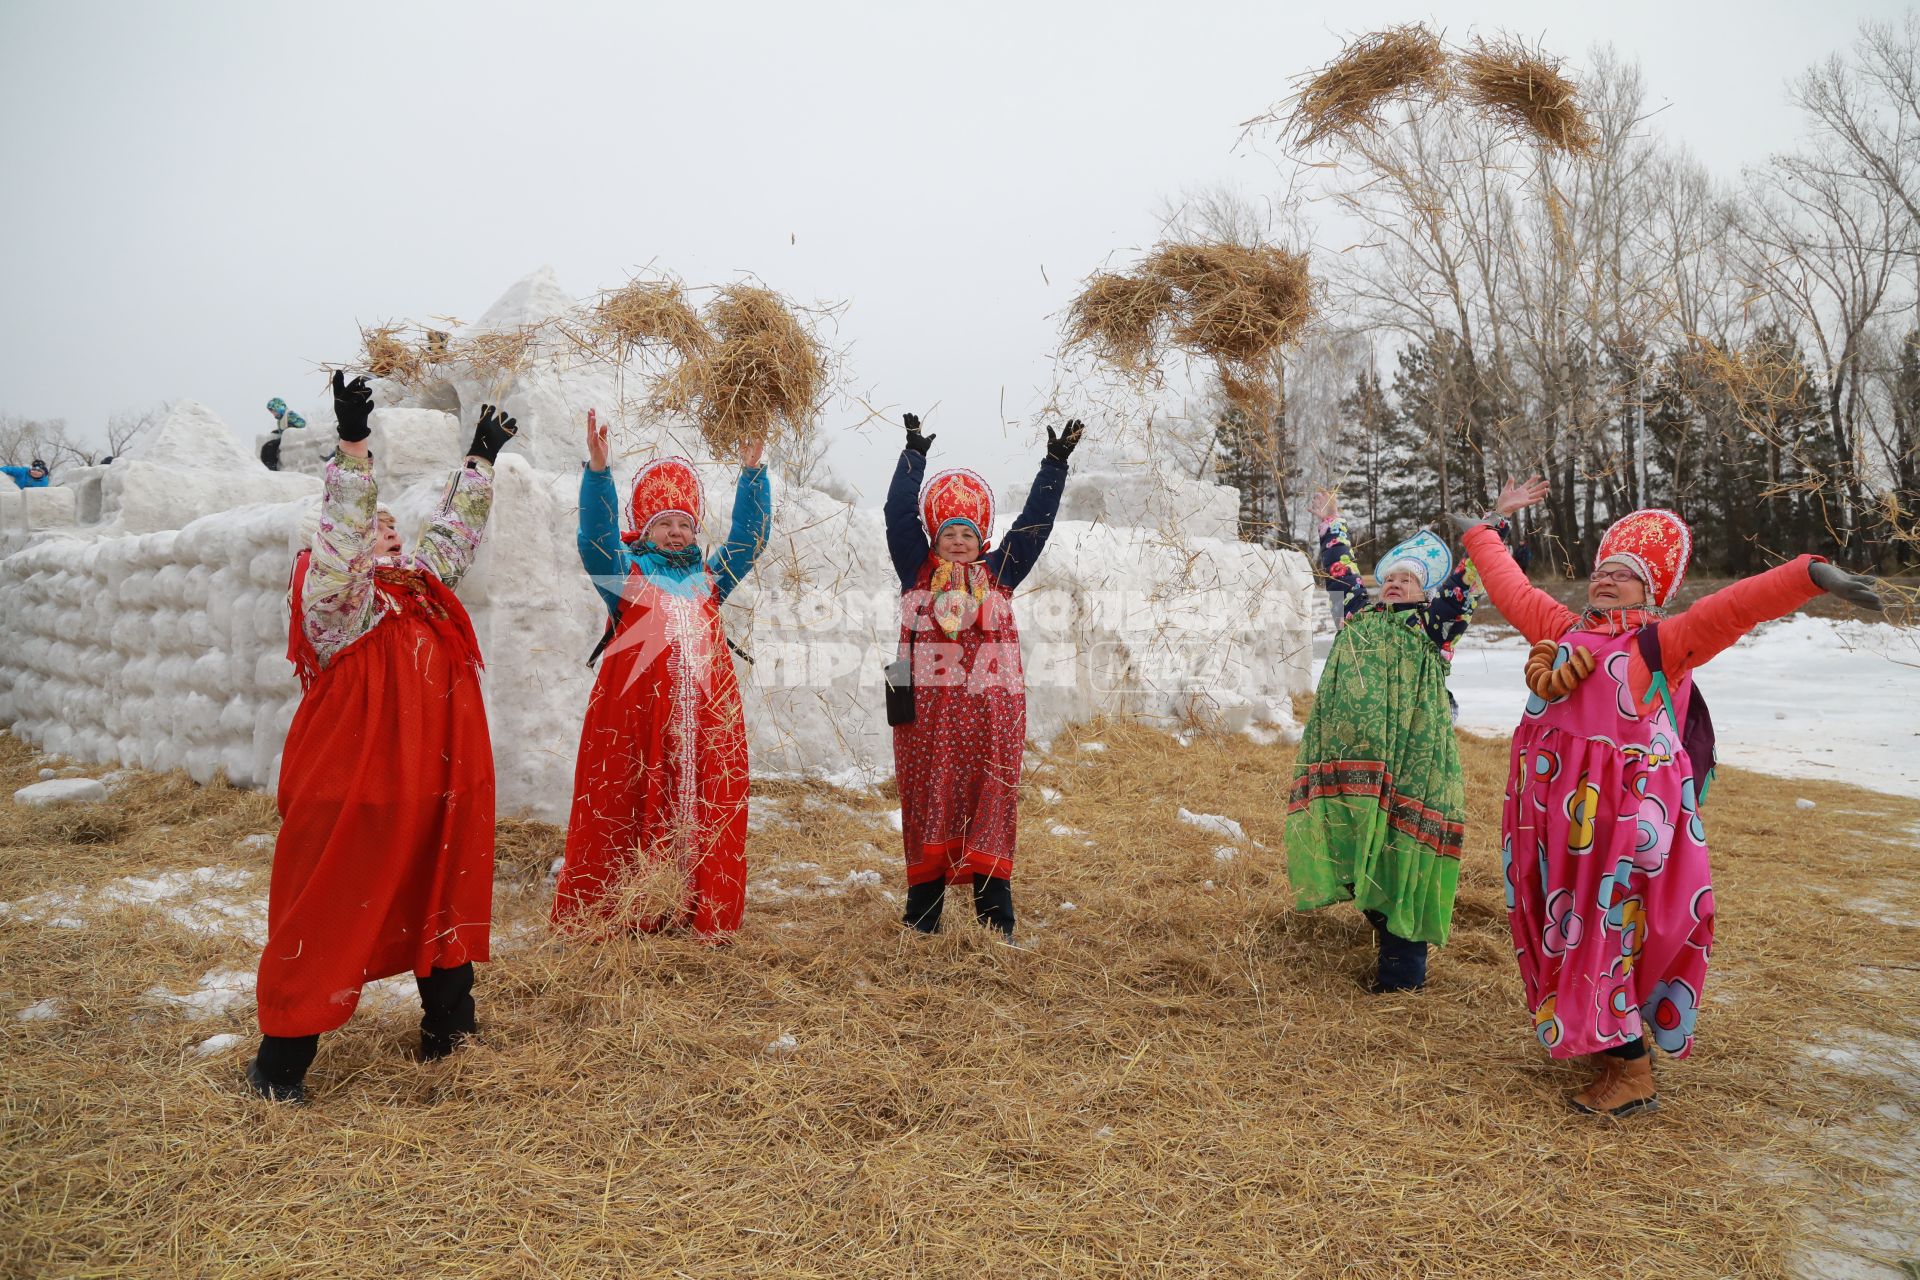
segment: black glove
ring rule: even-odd
[[[372,392],[364,375],[356,378],[349,384],[344,381],[343,373],[337,369],[332,376],[333,401],[339,438],[353,443],[364,440],[370,435],[369,417],[374,407]]]
[[[1047,427],[1048,443],[1046,454],[1047,458],[1065,465],[1084,434],[1084,423],[1078,419],[1070,419],[1061,433],[1056,435],[1052,427]]]
[[[499,450],[518,433],[516,420],[491,406],[483,404],[480,417],[467,455],[481,458],[491,464],[496,461]]]
[[[903,420],[907,435],[906,448],[917,452],[923,456],[927,455],[936,436],[922,433],[920,419],[914,413],[904,413]]]
[[[1872,578],[1849,573],[1828,562],[1820,561],[1811,564],[1810,575],[1814,584],[1823,590],[1861,608],[1877,612],[1884,610],[1884,604],[1872,587]]]

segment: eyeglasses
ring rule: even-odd
[[[1590,583],[1609,582],[1620,585],[1625,585],[1638,581],[1637,575],[1631,569],[1597,569],[1590,574]]]

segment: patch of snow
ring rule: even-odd
[[[1088,834],[1083,830],[1062,824],[1054,824],[1049,827],[1049,835],[1063,838],[1084,836]]]
[[[1236,847],[1228,845],[1217,846],[1213,855],[1216,861],[1224,863],[1233,861],[1239,851]]]
[[[798,1041],[794,1036],[788,1033],[783,1033],[765,1046],[764,1051],[767,1055],[778,1056],[788,1056],[798,1047]]]
[[[878,870],[860,869],[849,873],[843,883],[849,887],[879,887],[883,882],[883,876]]]
[[[19,1021],[37,1021],[48,1020],[58,1017],[64,1010],[65,1002],[57,997],[48,997],[26,1007],[19,1011],[16,1016]]]
[[[265,941],[266,899],[246,893],[257,877],[251,870],[215,866],[148,876],[125,876],[91,892],[78,886],[66,891],[46,891],[0,907],[0,916],[60,928],[86,928],[85,918],[71,913],[130,907],[148,908],[177,924],[200,934],[238,936],[257,946]]]
[[[236,1006],[252,1000],[257,976],[254,972],[230,969],[216,969],[202,976],[194,991],[178,994],[163,986],[152,987],[145,993],[149,998],[176,1008],[189,1020],[200,1021],[220,1016]]]
[[[1062,793],[1052,787],[1039,786],[1038,793],[1044,802],[1050,805],[1060,803],[1062,799]]]
[[[1846,905],[1851,909],[1872,914],[1883,923],[1906,928],[1920,928],[1920,916],[1898,905],[1879,898],[1862,898],[1850,902]]]
[[[1102,742],[1084,742],[1079,745],[1079,749],[1083,752],[1096,753],[1107,751],[1107,745]]]
[[[1816,802],[1812,800],[1804,798],[1798,798],[1795,802],[1796,809],[1804,811],[1816,808]]]
[[[107,799],[107,789],[100,782],[86,778],[55,778],[50,780],[32,783],[13,792],[13,799],[16,804],[40,807],[70,803],[96,803]]]
[[[227,1051],[245,1042],[246,1038],[236,1033],[220,1033],[203,1040],[192,1047],[191,1051],[195,1057],[208,1057]]]
[[[58,776],[57,771],[52,768],[41,768],[38,773],[38,778],[43,781],[50,780]]]
[[[243,837],[236,842],[236,847],[243,849],[269,849],[274,847],[277,842],[277,836],[267,833],[257,833]]]
[[[895,832],[903,832],[903,811],[897,808],[887,812],[885,816],[886,824]]]
[[[1059,910],[1063,912],[1071,912],[1077,910],[1077,905],[1071,901],[1062,901],[1059,905]]]
[[[1210,879],[1203,881],[1201,887],[1204,892],[1213,892],[1216,888],[1215,882]]]
[[[1180,820],[1203,830],[1225,836],[1236,841],[1246,841],[1245,833],[1240,823],[1230,818],[1220,815],[1194,813],[1180,807],[1176,813]]]

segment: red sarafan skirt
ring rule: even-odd
[[[463,612],[451,619],[429,596],[409,598],[317,674],[298,708],[285,745],[277,799],[282,820],[272,868],[268,939],[260,961],[257,992],[261,1030],[272,1036],[297,1036],[335,1030],[353,1014],[363,983],[406,972],[417,974],[488,959],[496,811],[493,762],[472,634]]]
[[[563,866],[552,917],[556,925],[585,934],[689,926],[706,942],[725,942],[741,927],[745,902],[749,763],[741,697],[713,593],[698,598],[665,593],[635,571],[614,640],[602,660],[583,725]],[[680,901],[638,911],[620,895],[623,879],[653,869],[667,870],[684,888]]]

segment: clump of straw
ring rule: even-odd
[[[1137,376],[1153,366],[1157,325],[1173,304],[1172,288],[1166,281],[1103,272],[1090,278],[1086,287],[1069,310],[1067,346],[1087,344],[1101,361]]]
[[[1346,46],[1338,57],[1305,80],[1287,122],[1303,147],[1327,138],[1379,127],[1381,108],[1390,101],[1424,98],[1437,103],[1451,90],[1449,57],[1438,35],[1422,23],[1399,26],[1358,39]]]
[[[359,364],[377,377],[388,379],[409,386],[417,385],[424,379],[431,366],[440,356],[402,337],[406,326],[384,325],[362,329],[362,357]]]
[[[711,335],[676,280],[635,280],[622,288],[606,293],[594,309],[590,323],[593,335],[619,359],[639,351],[662,343],[681,359],[694,358],[711,344]]]
[[[737,456],[754,442],[797,439],[809,429],[821,406],[827,384],[826,358],[822,347],[777,293],[758,286],[735,285],[722,288],[701,317],[710,337],[664,377],[653,396],[658,409],[691,417],[716,455]]]
[[[1577,86],[1559,71],[1563,60],[1551,57],[1520,42],[1476,39],[1473,49],[1460,54],[1460,80],[1465,97],[1500,124],[1517,134],[1531,134],[1547,147],[1575,156],[1591,155],[1600,137],[1579,103]]]
[[[1282,347],[1296,339],[1315,312],[1313,290],[1307,255],[1273,246],[1212,242],[1196,244],[1163,243],[1130,275],[1096,274],[1069,310],[1066,346],[1086,345],[1101,360],[1137,378],[1154,374],[1170,348],[1213,361],[1229,398],[1252,411],[1268,406],[1273,398],[1266,364]]]

